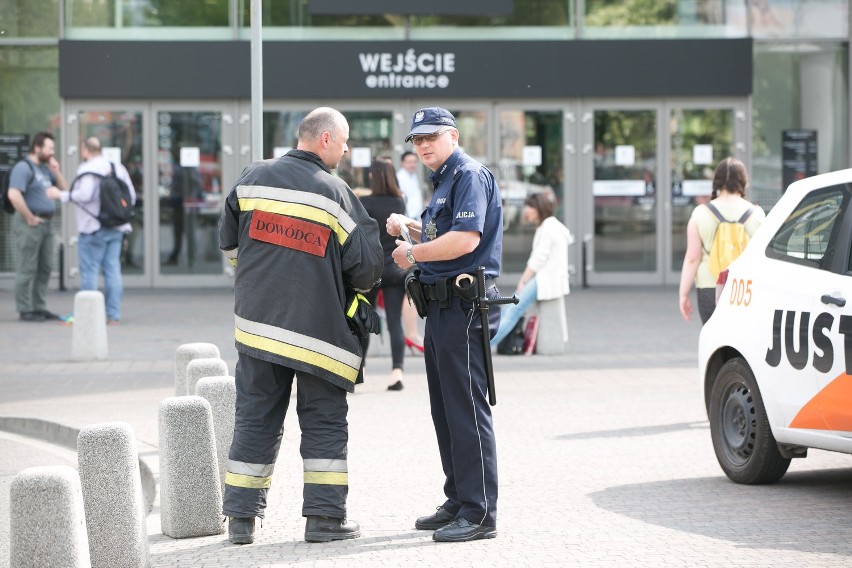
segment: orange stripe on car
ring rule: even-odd
[[[844,372],[834,379],[815,396],[802,407],[790,424],[790,428],[844,431],[852,431],[852,415],[850,411],[852,400],[852,377]]]

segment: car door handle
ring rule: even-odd
[[[833,304],[839,307],[844,307],[846,303],[846,299],[842,298],[835,297],[829,294],[824,294],[821,298],[822,303],[827,304]]]

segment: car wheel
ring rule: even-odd
[[[735,482],[745,484],[762,484],[776,482],[786,473],[791,461],[781,455],[769,425],[761,395],[751,369],[743,359],[735,358],[724,364],[717,375],[711,392],[709,417],[712,441],[718,461],[726,475]]]

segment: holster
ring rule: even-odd
[[[457,296],[466,301],[478,304],[478,293],[476,280],[472,275],[464,274],[460,274],[453,282],[453,288]]]
[[[440,307],[443,309],[449,308],[451,304],[452,284],[450,279],[444,278],[438,278],[434,284],[435,294]]]
[[[427,300],[424,293],[422,285],[419,279],[420,270],[413,270],[408,273],[405,278],[405,289],[410,302],[415,308],[420,318],[425,318],[428,312],[427,305]]]

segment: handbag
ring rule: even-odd
[[[532,355],[535,351],[539,322],[539,317],[536,315],[531,315],[526,324],[524,331],[524,340],[523,351],[525,355]]]
[[[497,353],[505,355],[519,355],[524,353],[525,336],[524,317],[521,317],[512,329],[497,345]]]

